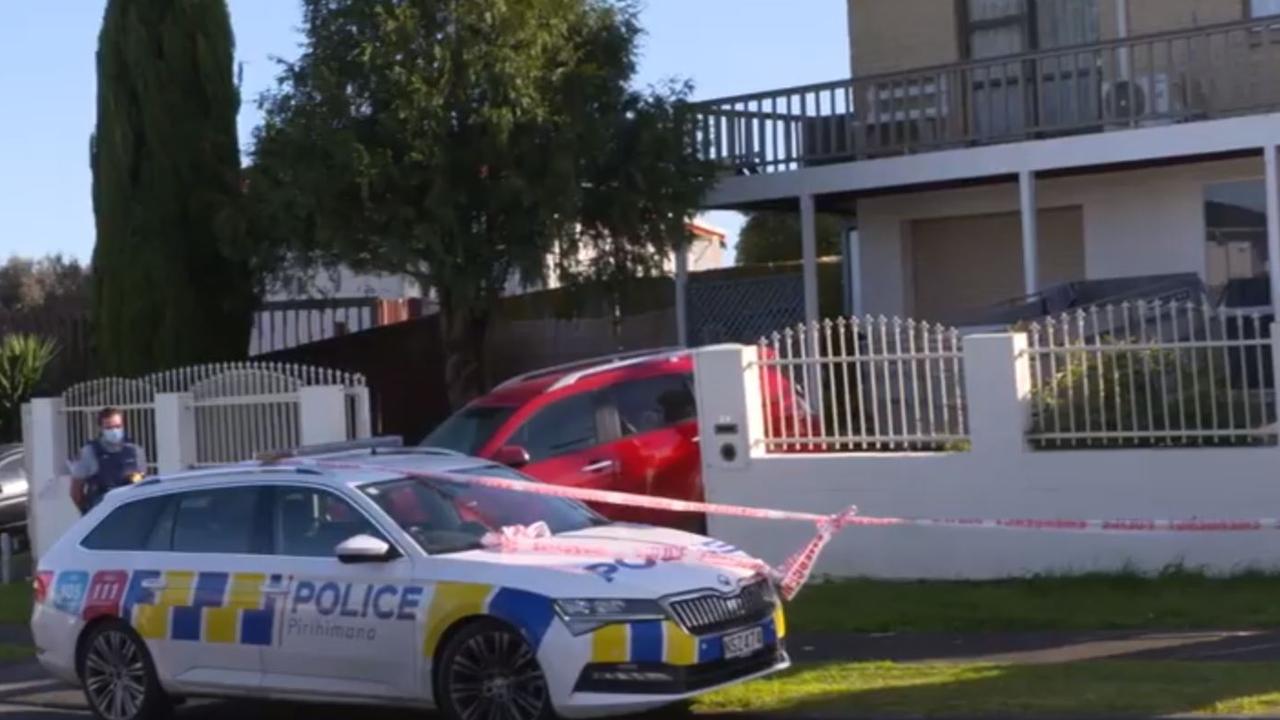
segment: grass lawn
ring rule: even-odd
[[[1151,578],[1133,574],[1063,576],[987,582],[894,582],[858,580],[808,584],[788,609],[788,626],[795,630],[869,632],[924,631],[1160,629],[1234,629],[1280,627],[1280,574],[1247,573],[1225,578],[1209,578],[1197,573],[1174,569]]]
[[[29,622],[31,617],[32,597],[32,587],[29,582],[19,581],[5,585],[0,583],[0,623],[17,624],[25,624]],[[3,659],[3,650],[0,648],[0,659]]]
[[[14,662],[28,659],[34,657],[34,648],[24,645],[4,644],[0,644],[0,663]]]
[[[790,710],[831,717],[908,715],[913,716],[1011,716],[1015,715],[1070,716],[1111,714],[1152,716],[1182,713],[1227,714],[1275,713],[1280,710],[1280,663],[1164,662],[1100,661],[1055,665],[970,665],[866,663],[838,664],[797,669],[787,674],[713,693],[701,699],[696,708],[701,712]]]

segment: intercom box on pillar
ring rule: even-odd
[[[697,400],[700,450],[704,468],[745,469],[750,465],[752,454],[761,447],[763,418],[756,347],[728,344],[699,348],[694,352],[695,384]]]

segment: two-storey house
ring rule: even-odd
[[[1280,138],[1280,0],[848,0],[850,78],[703,102],[697,106],[699,149],[724,170],[706,205],[721,209],[795,208],[803,218],[807,316],[817,318],[814,213],[841,214],[856,231],[846,251],[854,310],[954,322],[976,321],[998,303],[1029,301],[1068,282],[1176,274],[1198,276],[1213,301],[1232,290],[1266,304],[1280,298],[1280,214],[1276,151]]]

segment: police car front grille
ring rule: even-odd
[[[678,622],[686,629],[696,635],[714,632],[767,618],[773,611],[774,605],[769,593],[767,581],[758,581],[742,588],[734,595],[724,595],[712,593],[676,600],[669,603],[669,607]]]

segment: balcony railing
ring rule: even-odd
[[[805,167],[926,151],[1181,122],[1280,109],[1280,18],[1270,18],[1056,49],[718,99],[695,104],[696,142],[703,157],[739,174],[787,171]]]

